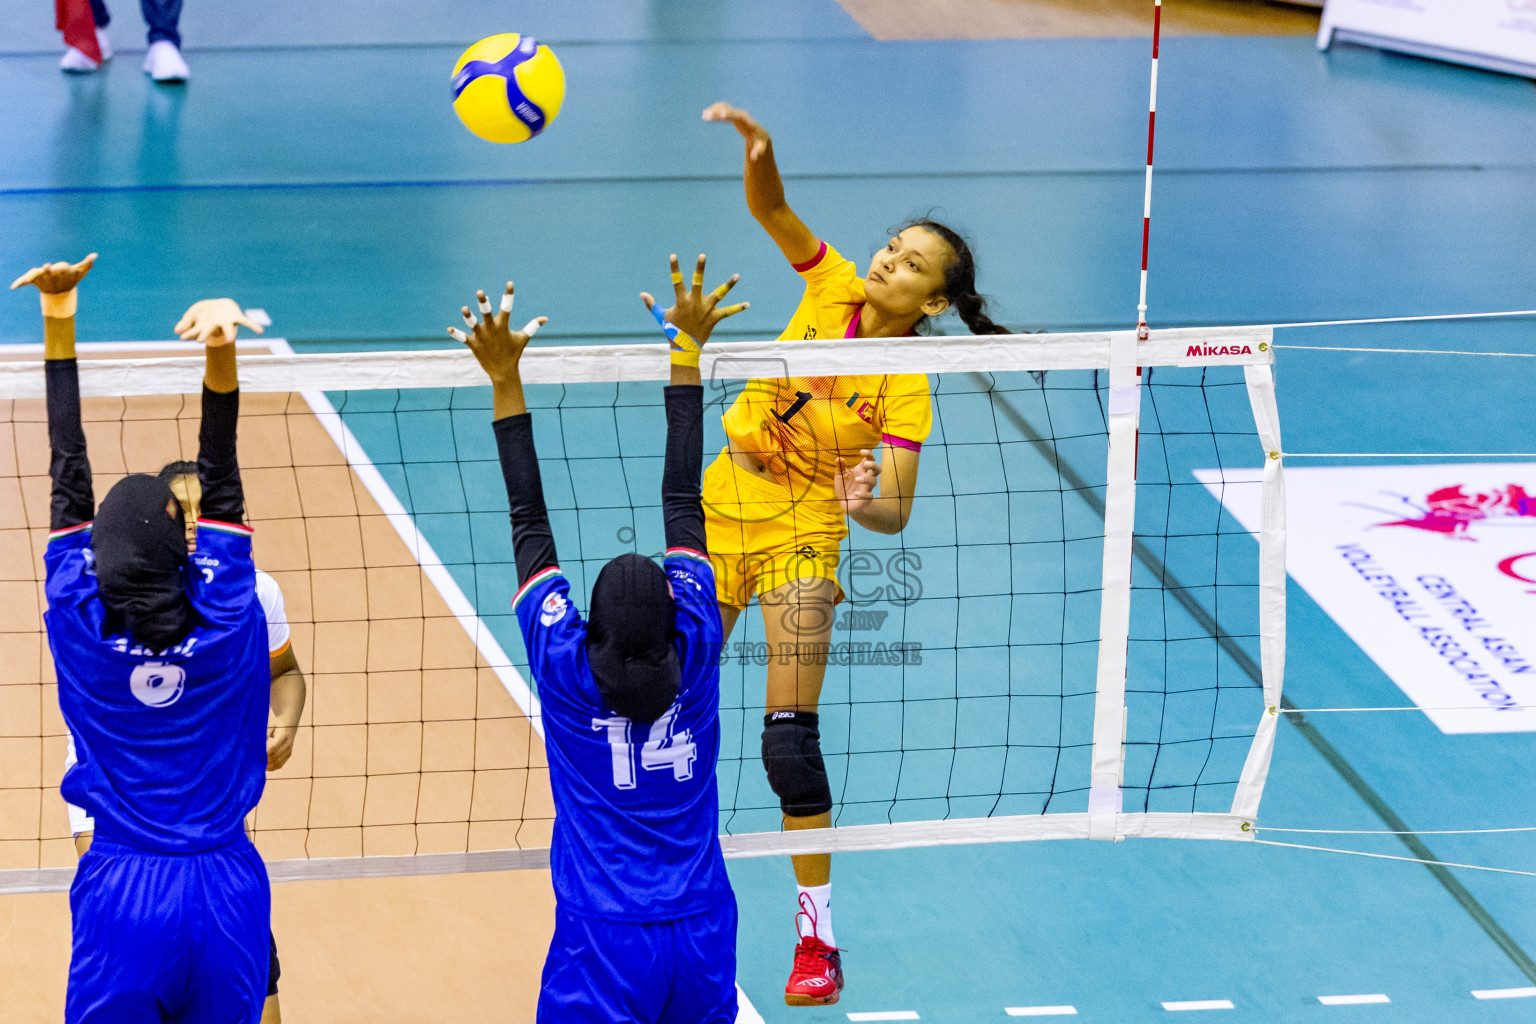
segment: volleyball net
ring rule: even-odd
[[[729,857],[1029,839],[1147,836],[1251,840],[1280,704],[1284,622],[1283,493],[1268,329],[1212,328],[1059,335],[722,343],[705,350],[707,456],[724,445],[719,417],[751,378],[928,373],[934,413],[908,528],[893,536],[851,527],[838,574],[847,598],[837,607],[820,706],[822,744],[835,799],[834,828],[785,834],[758,755],[767,671],[773,659],[801,655],[770,649],[756,601],[727,640],[721,667],[720,835]],[[486,381],[467,351],[295,355],[282,343],[259,342],[241,357],[240,455],[257,565],[279,583],[309,697],[291,762],[271,776],[248,825],[275,878],[344,877],[538,866],[545,862],[554,817],[538,700],[510,604],[517,582]],[[40,612],[49,484],[41,361],[19,349],[0,371],[0,890],[62,888],[75,859],[60,791],[67,742]],[[522,363],[560,562],[581,601],[602,565],[621,552],[660,553],[665,349],[636,345],[530,348]],[[84,416],[98,497],[121,475],[195,457],[201,355],[172,345],[80,347]],[[1222,487],[1256,487],[1263,518],[1257,536],[1226,513]]]

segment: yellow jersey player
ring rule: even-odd
[[[728,444],[706,473],[704,488],[709,550],[714,564],[725,637],[755,593],[763,609],[769,652],[762,754],[770,785],[780,800],[786,830],[829,827],[833,802],[819,743],[817,708],[829,652],[835,605],[844,598],[836,573],[848,518],[875,532],[894,535],[904,528],[910,515],[922,446],[932,426],[929,380],[924,374],[869,375],[751,380],[723,418]],[[704,110],[704,120],[732,123],[746,140],[745,187],[748,208],[805,281],[805,293],[781,340],[909,336],[929,319],[953,308],[974,334],[1009,333],[989,319],[975,287],[975,264],[967,243],[950,228],[926,218],[907,223],[872,260],[866,274],[810,230],[787,205],[768,133],[746,112],[719,102]],[[830,914],[830,854],[793,857],[799,887],[796,954],[785,997],[790,1006],[836,1003],[844,980]]]

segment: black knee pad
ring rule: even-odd
[[[831,811],[832,799],[826,771],[820,748],[817,712],[783,711],[766,714],[762,741],[762,756],[770,786],[780,799],[783,814],[796,817],[813,816]]]
[[[281,971],[275,939],[275,935],[269,933],[270,941],[270,953],[267,997],[270,998],[278,994],[278,987]]]

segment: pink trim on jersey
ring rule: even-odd
[[[676,555],[686,557],[708,564],[709,560],[707,555],[694,549],[679,546],[668,549],[665,554],[668,557]]]
[[[88,521],[74,526],[50,532],[48,536],[48,541],[61,538],[85,531],[89,531],[92,526],[92,522]]]
[[[865,304],[860,303],[845,332],[844,338],[855,338]],[[913,337],[917,336],[915,330],[909,330],[903,337]]]
[[[821,241],[816,255],[808,261],[791,265],[796,272],[804,273],[816,267],[822,260],[828,251],[828,247],[826,241]]]
[[[922,442],[902,438],[888,433],[882,434],[882,442],[893,447],[917,451],[920,451],[922,447]]]

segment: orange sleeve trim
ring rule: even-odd
[[[821,241],[816,255],[809,260],[802,263],[792,264],[793,269],[799,273],[805,273],[815,268],[824,258],[828,250],[828,246],[825,241]]]
[[[283,643],[282,647],[274,651],[269,652],[269,659],[275,659],[281,656],[290,650],[292,646],[291,639]]]

